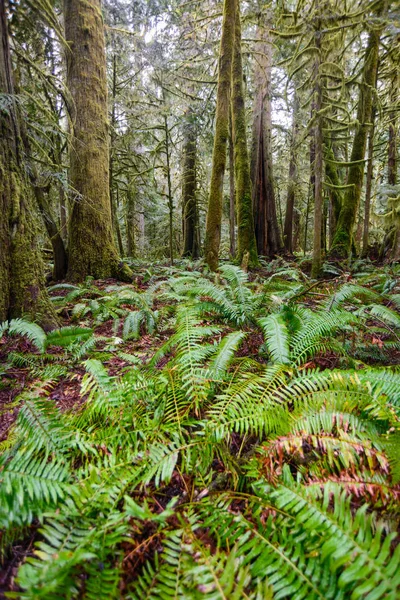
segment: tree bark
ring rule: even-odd
[[[293,236],[294,210],[297,182],[297,143],[299,127],[298,126],[298,119],[299,103],[296,91],[293,106],[292,134],[291,137],[290,158],[289,163],[289,175],[286,208],[284,227],[284,244],[285,252],[289,254],[293,254]]]
[[[377,75],[379,52],[379,43],[382,26],[370,30],[365,56],[362,80],[360,87],[357,116],[357,126],[354,138],[350,160],[351,164],[349,168],[347,182],[349,186],[345,191],[342,205],[330,254],[337,257],[346,258],[352,249],[353,239],[353,230],[358,209],[362,189],[364,173],[364,162],[368,133],[371,127],[372,105]]]
[[[224,11],[221,41],[219,55],[219,65],[217,93],[216,119],[210,188],[206,225],[205,246],[205,258],[210,269],[215,272],[218,268],[218,263],[221,233],[223,198],[223,185],[226,162],[226,147],[229,134],[229,115],[232,65],[235,28],[235,10],[236,0],[224,0]]]
[[[366,190],[365,197],[364,216],[362,245],[362,257],[366,257],[368,255],[369,239],[369,228],[370,214],[372,190],[373,174],[373,160],[374,144],[375,122],[375,114],[376,110],[374,105],[373,109],[372,122],[368,137],[368,158],[366,180]]]
[[[322,263],[322,229],[323,207],[323,192],[322,188],[323,180],[323,135],[321,111],[322,109],[322,85],[320,72],[321,52],[321,32],[317,31],[315,37],[315,43],[317,50],[314,66],[314,78],[315,94],[314,117],[315,121],[314,128],[314,151],[315,153],[313,175],[314,173],[314,224],[313,247],[313,253],[311,275],[314,279],[320,275]]]
[[[256,87],[253,117],[253,132],[251,166],[252,196],[255,230],[258,253],[263,256],[272,257],[280,252],[282,248],[276,210],[276,202],[273,175],[271,132],[272,128],[271,109],[271,80],[272,58],[272,42],[269,30],[271,18],[268,11],[262,28],[259,26],[257,38],[262,41],[258,43],[257,64],[255,75],[255,83]]]
[[[109,139],[107,107],[107,90],[104,34],[100,0],[64,0],[65,37],[70,47],[67,51],[67,84],[73,103],[71,118],[72,122],[72,145],[70,151],[70,184],[75,194],[71,205],[69,229],[69,261],[68,278],[75,281],[83,280],[88,275],[98,278],[116,277],[129,280],[131,275],[130,270],[120,261],[114,242],[109,187]]]
[[[257,244],[255,236],[251,186],[250,167],[247,144],[245,103],[244,102],[242,58],[241,45],[241,21],[239,0],[236,0],[235,19],[235,31],[232,73],[232,117],[234,148],[237,223],[238,233],[236,258],[240,264],[245,264],[251,267],[258,264]]]
[[[136,204],[135,200],[136,190],[134,183],[130,183],[127,190],[126,195],[126,207],[125,211],[126,217],[126,224],[127,246],[127,256],[135,258],[136,253],[136,247],[135,224],[135,216]]]
[[[189,108],[186,114],[186,121],[184,127],[183,159],[182,164],[183,169],[182,180],[183,225],[184,242],[183,245],[183,256],[194,258],[198,258],[199,254],[199,248],[197,243],[198,237],[198,217],[196,195],[196,189],[197,185],[196,174],[197,134],[196,130],[195,117],[193,109]]]
[[[34,216],[32,190],[25,176],[23,166],[23,146],[21,141],[18,112],[13,98],[14,92],[5,5],[5,0],[0,0],[0,94],[5,94],[9,99],[7,109],[2,111],[0,122],[0,297],[0,320],[24,316],[39,322],[46,328],[57,326],[57,318],[44,286],[44,267],[37,241],[37,225]]]
[[[329,215],[329,247],[331,247],[335,233],[338,220],[343,201],[341,189],[341,183],[337,169],[336,160],[331,140],[329,140],[326,149],[326,155],[325,168],[326,182],[331,185],[328,186],[330,202]]]
[[[232,110],[230,110],[229,131],[229,222],[230,244],[230,255],[233,260],[236,254],[236,240],[235,233],[236,217],[235,194],[235,181],[234,158],[233,132],[232,129]]]
[[[53,252],[53,261],[54,263],[52,276],[55,281],[59,281],[65,278],[66,276],[68,264],[68,258],[63,239],[61,236],[61,229],[53,218],[46,191],[43,188],[32,182],[36,201],[52,246]]]

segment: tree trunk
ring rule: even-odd
[[[216,119],[210,188],[206,225],[205,248],[205,258],[210,269],[216,271],[218,267],[218,262],[221,233],[223,198],[223,185],[226,162],[226,147],[229,134],[229,117],[231,77],[235,28],[235,10],[236,0],[224,0],[224,11],[219,58],[219,67],[217,91]]]
[[[291,138],[289,169],[289,176],[284,227],[284,244],[285,252],[289,254],[293,254],[293,235],[294,213],[294,209],[296,192],[296,188],[298,183],[297,178],[297,143],[299,127],[298,126],[299,101],[296,92],[293,107],[292,133]]]
[[[271,80],[272,58],[272,42],[269,30],[271,17],[267,13],[263,29],[259,26],[257,38],[261,40],[258,45],[257,64],[255,74],[255,97],[253,123],[252,155],[251,160],[252,200],[253,206],[255,231],[258,253],[264,256],[272,257],[281,251],[281,242],[276,211],[276,203],[273,176],[271,138],[272,123],[271,116]]]
[[[41,187],[32,182],[36,201],[52,246],[53,252],[53,259],[54,263],[52,276],[55,281],[59,281],[65,278],[66,276],[68,264],[68,258],[63,239],[62,240],[60,228],[54,219],[52,213],[45,190]]]
[[[41,323],[46,329],[57,325],[56,315],[44,286],[44,267],[37,241],[37,228],[34,216],[32,191],[26,178],[22,166],[22,146],[17,109],[13,98],[14,92],[5,6],[5,0],[0,0],[0,93],[9,98],[7,111],[3,110],[0,121],[0,282],[0,321],[10,318],[25,316]]]
[[[196,195],[196,189],[197,185],[196,176],[196,171],[197,137],[195,118],[193,111],[190,107],[186,115],[186,120],[184,128],[183,162],[182,187],[183,221],[183,229],[184,239],[183,256],[187,256],[195,259],[199,257],[199,248],[197,243],[198,237],[197,231],[198,227],[198,219]]]
[[[174,258],[173,247],[173,208],[174,210],[172,191],[171,171],[170,162],[170,141],[169,134],[168,119],[167,115],[164,115],[165,148],[166,162],[166,170],[165,170],[167,178],[167,199],[168,203],[169,223],[169,256],[171,265],[173,265]]]
[[[243,77],[241,42],[241,21],[239,0],[236,0],[235,21],[235,31],[232,73],[232,124],[233,128],[236,200],[238,238],[237,243],[237,259],[239,263],[254,266],[258,265],[257,245],[255,236],[251,186],[250,167],[247,144],[245,103],[244,102]]]
[[[121,233],[118,218],[118,203],[114,193],[114,152],[116,137],[116,127],[117,123],[116,114],[116,105],[117,81],[116,58],[115,48],[113,48],[112,72],[111,109],[110,139],[109,158],[109,180],[110,196],[112,219],[114,234],[118,244],[118,248],[120,256],[124,256],[124,252]]]
[[[126,197],[126,224],[127,246],[127,256],[135,258],[136,253],[136,247],[135,224],[135,216],[136,204],[135,200],[136,190],[134,183],[130,183],[127,190]]]
[[[400,36],[397,37],[397,50],[394,55],[393,60],[394,71],[392,81],[390,102],[393,108],[390,113],[389,132],[388,159],[388,184],[394,187],[397,183],[397,166],[398,162],[397,135],[398,120],[396,106],[398,99],[400,84],[400,68],[399,64],[400,58]],[[392,202],[393,206],[393,211],[395,215],[394,232],[394,239],[391,251],[391,258],[396,261],[400,261],[400,218],[397,210],[399,205],[399,198],[394,198]]]
[[[65,37],[70,47],[67,51],[67,85],[73,101],[72,119],[72,145],[70,153],[70,184],[75,194],[71,205],[69,229],[69,261],[68,278],[75,281],[83,280],[88,275],[98,278],[117,277],[129,280],[131,272],[119,259],[113,236],[109,186],[109,140],[107,106],[107,90],[104,34],[100,0],[64,0]]]
[[[328,184],[330,204],[329,211],[329,247],[331,247],[335,233],[338,220],[343,201],[341,189],[341,184],[337,169],[336,160],[331,141],[329,139],[326,149],[325,171],[326,179],[326,183]]]
[[[234,146],[233,142],[232,119],[232,110],[230,110],[229,131],[229,223],[230,245],[230,255],[233,260],[236,254],[236,244],[235,231],[236,217],[235,194],[235,181],[234,158]]]
[[[379,52],[379,44],[381,28],[374,27],[370,32],[365,57],[362,81],[360,86],[357,117],[357,126],[354,138],[350,160],[351,164],[349,168],[347,182],[349,186],[345,191],[343,201],[331,250],[331,255],[344,258],[348,256],[352,248],[353,240],[353,230],[358,209],[362,189],[364,173],[364,162],[368,133],[371,126],[372,104],[377,75]]]
[[[323,181],[323,135],[321,111],[322,109],[322,85],[320,72],[321,32],[317,31],[315,37],[315,43],[317,50],[316,59],[314,65],[314,83],[315,89],[314,118],[315,122],[314,127],[314,150],[315,154],[313,171],[314,177],[314,224],[313,247],[313,253],[311,275],[314,279],[320,275],[322,263],[322,236],[323,202],[323,192],[322,187]]]
[[[374,105],[373,109],[371,130],[370,128],[368,139],[368,158],[366,180],[366,191],[365,196],[364,217],[363,231],[362,244],[362,256],[367,258],[369,243],[369,228],[370,214],[372,190],[373,174],[373,160],[374,144],[375,122],[375,116],[376,110]]]

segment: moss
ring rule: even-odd
[[[231,74],[234,38],[235,18],[235,0],[224,0],[224,13],[219,57],[219,67],[217,93],[216,119],[210,188],[206,225],[205,248],[205,257],[209,268],[213,271],[218,270],[218,263],[221,233],[223,194],[223,184],[226,162],[226,152],[229,133],[229,117]]]
[[[86,276],[90,275],[96,278],[121,277],[128,278],[127,266],[122,267],[113,238],[112,219],[109,191],[109,140],[107,106],[107,90],[104,34],[99,0],[89,2],[80,0],[65,0],[65,17],[66,39],[72,43],[73,52],[68,55],[67,68],[67,82],[74,104],[73,134],[70,155],[70,185],[77,193],[71,204],[69,235],[69,259],[68,278],[74,281],[84,280]]]
[[[373,93],[376,83],[379,53],[379,42],[381,30],[373,29],[370,33],[365,58],[363,73],[363,77],[360,88],[357,116],[358,126],[354,137],[347,183],[350,187],[346,188],[330,252],[331,257],[347,258],[352,249],[353,241],[353,231],[356,219],[362,189],[364,174],[364,162],[368,133],[371,124]]]
[[[57,319],[55,311],[45,289],[45,279],[43,262],[37,242],[37,224],[33,215],[33,211],[29,205],[33,202],[32,193],[14,171],[12,181],[13,193],[18,195],[12,199],[13,210],[16,210],[15,205],[18,200],[17,218],[12,221],[11,237],[10,292],[10,304],[8,314],[10,318],[24,316],[30,319],[41,323],[44,328],[49,329],[57,325]]]
[[[242,59],[241,50],[241,35],[240,6],[238,0],[236,0],[235,33],[232,72],[232,114],[234,149],[237,219],[238,233],[237,262],[242,263],[245,254],[248,254],[248,266],[253,267],[258,265],[258,257],[254,226],[251,188],[250,167],[247,146],[245,105],[244,100]]]

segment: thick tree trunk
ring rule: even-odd
[[[348,256],[352,248],[353,240],[353,231],[356,218],[362,189],[364,174],[364,162],[368,133],[371,123],[373,97],[377,75],[379,52],[380,28],[374,27],[370,32],[365,57],[362,81],[360,86],[357,117],[357,124],[350,160],[351,164],[349,168],[347,182],[349,186],[345,191],[343,201],[331,250],[331,255],[344,258]]]
[[[5,4],[5,0],[0,0],[0,94],[5,94],[10,100],[6,111],[2,113],[0,121],[0,290],[0,321],[10,318],[24,316],[40,322],[45,328],[50,328],[58,324],[55,313],[44,286],[44,271],[42,258],[37,243],[37,230],[34,216],[32,191],[22,169],[22,155],[23,151],[20,135],[17,110],[13,98],[14,90],[13,86]]]
[[[239,263],[255,267],[258,263],[257,246],[255,236],[251,186],[250,167],[247,144],[245,103],[244,102],[243,77],[241,42],[241,21],[239,0],[236,0],[234,48],[232,70],[232,115],[236,194],[237,227],[238,231],[237,248],[237,259]]]
[[[79,281],[90,275],[96,278],[118,277],[124,279],[129,279],[131,274],[125,265],[120,262],[113,238],[111,209],[109,190],[109,137],[107,119],[107,89],[104,32],[100,0],[64,0],[65,36],[70,47],[67,51],[67,84],[73,101],[72,122],[72,145],[70,153],[70,183],[76,194],[71,205],[69,229],[69,264],[68,275],[69,279]]]
[[[286,208],[284,227],[284,243],[285,253],[292,254],[294,249],[293,244],[294,207],[295,203],[296,189],[298,183],[297,178],[297,144],[299,127],[298,126],[298,119],[299,103],[297,95],[295,95],[293,109],[292,129],[290,153],[289,168],[289,175],[287,195]]]
[[[183,170],[182,179],[183,228],[184,239],[183,248],[183,256],[187,256],[193,258],[198,258],[199,254],[199,248],[197,243],[198,237],[198,217],[196,195],[197,180],[196,179],[196,172],[197,136],[195,118],[193,111],[190,107],[186,115],[186,120],[184,128],[184,137],[182,166]]]
[[[329,141],[326,150],[325,172],[326,178],[326,182],[328,185],[330,204],[329,211],[329,247],[331,247],[335,232],[343,200],[341,188],[341,183],[337,169],[336,160],[331,141]]]
[[[226,149],[229,133],[229,117],[232,63],[235,28],[235,10],[236,0],[224,0],[224,11],[219,58],[219,66],[217,94],[216,119],[210,188],[206,225],[205,246],[205,257],[209,268],[213,271],[217,270],[220,244],[223,200],[223,185],[226,162]]]
[[[273,177],[271,135],[272,126],[271,113],[271,80],[272,58],[272,40],[269,32],[270,20],[270,15],[267,13],[263,29],[259,26],[257,38],[261,40],[258,44],[257,63],[255,75],[255,83],[256,87],[254,108],[251,162],[252,198],[254,215],[255,231],[258,253],[264,256],[272,257],[281,251],[281,242],[276,210],[276,203]]]

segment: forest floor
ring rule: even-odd
[[[364,261],[348,271],[331,266],[319,282],[311,281],[296,263],[277,261],[248,275],[227,264],[220,277],[206,273],[200,264],[183,261],[172,267],[162,264],[152,265],[134,264],[136,276],[131,286],[113,280],[99,281],[88,280],[81,287],[62,283],[49,288],[60,319],[60,332],[45,334],[39,327],[19,321],[4,328],[0,344],[0,447],[6,457],[4,465],[13,460],[13,448],[20,438],[29,440],[35,427],[42,426],[41,416],[26,413],[33,401],[42,410],[41,400],[76,425],[86,408],[116,392],[113,386],[127,380],[134,390],[139,383],[128,380],[134,370],[139,382],[143,374],[158,390],[153,398],[164,396],[162,407],[154,408],[154,425],[168,437],[171,422],[190,431],[196,418],[200,422],[214,419],[213,404],[226,392],[227,381],[245,371],[244,386],[259,379],[260,391],[264,371],[281,364],[289,383],[280,381],[279,386],[296,387],[291,378],[329,371],[347,374],[372,371],[368,389],[378,404],[382,399],[381,389],[373,386],[378,370],[388,368],[394,378],[400,364],[400,268],[389,266],[378,268]],[[343,484],[355,510],[361,505],[360,498],[368,501],[371,510],[396,520],[400,490],[397,478],[390,474],[386,462],[376,458],[381,447],[364,451],[371,472],[385,478],[385,492],[372,490],[375,479],[356,491],[355,480],[365,480],[363,450],[357,449],[357,459],[348,458],[340,467],[329,460],[331,450],[321,444],[305,450],[316,430],[304,433],[298,448],[294,430],[286,433],[274,425],[271,440],[294,438],[280,447],[274,459],[261,459],[260,474],[275,485],[281,477],[287,461],[294,476],[298,470],[308,482],[326,483],[354,478],[351,485]],[[201,486],[182,457],[163,473],[152,467],[152,477],[131,490],[136,502],[149,500],[153,514],[164,514],[172,498],[202,498],[212,489],[246,491],[240,467],[231,466],[244,454],[252,455],[262,442],[267,443],[269,431],[265,423],[252,423],[248,414],[249,425],[226,425],[230,459],[218,450],[205,469]],[[37,526],[43,508],[41,499],[34,518],[23,516],[8,540],[6,533],[0,543],[3,562],[0,578],[0,597],[13,590],[20,598],[53,598],[50,592],[37,595],[26,589],[27,573],[18,580],[18,570],[29,555],[35,561],[37,543],[44,539]],[[156,554],[162,555],[165,534],[149,516],[142,526],[131,525],[131,543],[121,540],[117,543],[120,559],[116,589],[110,597],[136,597],[128,593],[147,560],[153,561]],[[204,524],[197,538],[210,554],[219,553],[212,529]],[[105,458],[114,453],[110,443],[92,440],[89,435],[78,452],[85,454],[84,445],[91,443]],[[393,399],[384,391],[393,418],[389,424],[395,430],[399,421],[397,397]],[[321,472],[305,470],[301,453],[305,452],[310,463],[325,462]],[[236,497],[228,510],[245,514],[247,509]],[[73,480],[82,460],[75,457],[71,463]],[[58,508],[63,496],[45,505],[46,510]],[[176,415],[171,417],[170,395],[175,395]],[[288,412],[297,411],[296,402],[288,396]],[[47,452],[45,441],[32,452]],[[247,404],[255,393],[250,390],[242,403]],[[40,491],[29,491],[26,498],[40,496]],[[164,380],[177,378],[176,389]],[[184,389],[190,401],[178,397]],[[53,426],[50,415],[43,428]],[[190,353],[195,369],[186,362]],[[341,452],[339,441],[334,453]],[[170,530],[175,518],[167,522]]]

